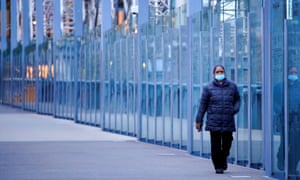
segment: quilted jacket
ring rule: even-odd
[[[207,119],[206,123],[205,130],[210,131],[232,132],[236,130],[234,116],[239,111],[240,107],[240,96],[236,85],[232,82],[226,79],[225,78],[223,84],[219,84],[216,79],[204,87],[196,119],[196,122],[200,122],[203,123],[203,118],[206,112],[207,114]]]

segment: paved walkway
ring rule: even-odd
[[[98,180],[185,180],[191,180],[210,179],[215,180],[238,179],[245,179],[266,180],[271,178],[264,176],[264,172],[257,170],[234,165],[229,165],[228,170],[223,174],[215,174],[212,164],[210,160],[191,155],[184,151],[179,150],[157,145],[149,144],[137,141],[136,138],[104,132],[100,128],[78,124],[68,120],[54,118],[50,116],[45,116],[22,111],[22,110],[0,105],[0,179],[9,180],[66,180],[70,179],[75,180],[87,180],[91,179]]]

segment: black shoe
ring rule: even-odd
[[[224,173],[223,169],[216,169],[216,174],[223,174]]]
[[[223,170],[227,170],[228,166],[226,161],[223,166]]]

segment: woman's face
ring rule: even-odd
[[[297,75],[297,71],[296,67],[292,67],[289,71],[289,74],[292,75]]]
[[[294,67],[292,67],[289,71],[288,79],[292,82],[293,81],[298,80],[297,71],[298,70]]]
[[[215,75],[220,75],[224,74],[224,69],[222,67],[218,66],[219,67],[216,67],[214,74]]]
[[[217,66],[214,73],[214,78],[218,81],[223,81],[225,77],[225,73],[223,68],[221,66]]]

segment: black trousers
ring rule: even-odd
[[[224,132],[214,131],[210,131],[211,145],[211,155],[213,164],[215,169],[223,169],[224,166],[227,161],[227,157],[229,156],[233,138],[232,133],[233,132]]]

